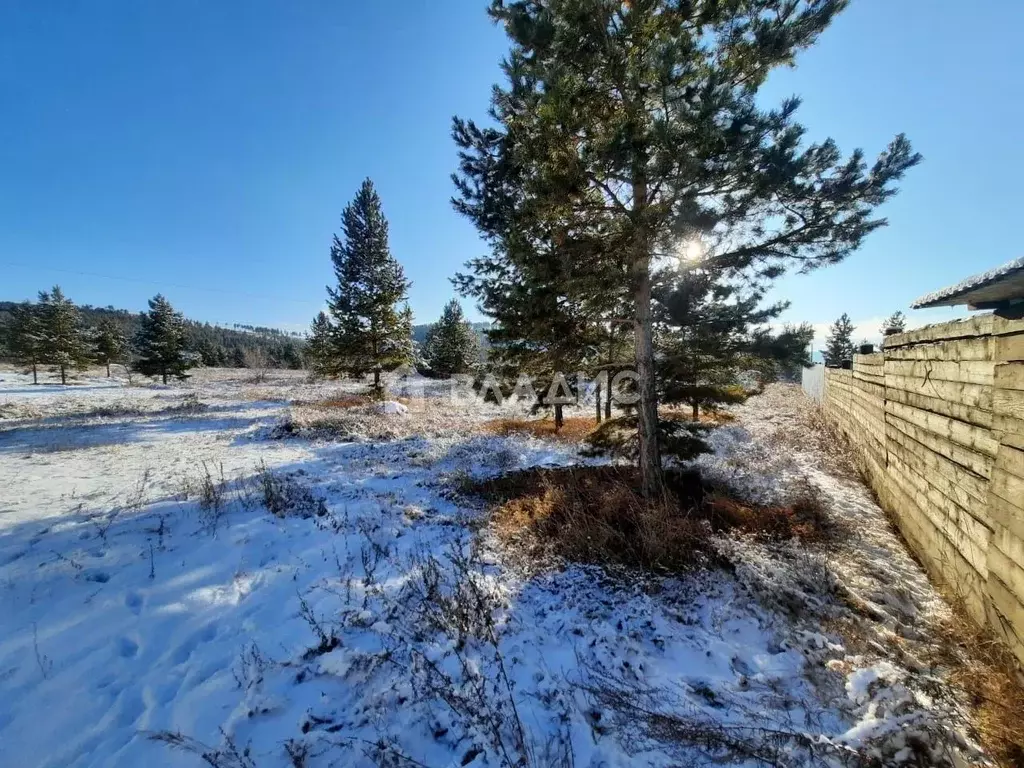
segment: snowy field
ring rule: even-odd
[[[76,386],[30,385],[30,378],[6,368],[0,378],[0,766],[502,766],[663,766],[728,760],[751,765],[894,763],[931,764],[976,757],[957,692],[933,664],[934,628],[947,611],[861,484],[826,459],[810,429],[810,407],[796,388],[776,385],[734,410],[737,419],[714,433],[715,453],[697,461],[704,471],[754,499],[779,500],[800,489],[815,488],[846,533],[827,548],[736,537],[716,542],[733,567],[676,576],[644,576],[571,565],[527,569],[490,534],[482,512],[454,492],[464,480],[531,466],[582,463],[571,444],[485,434],[478,425],[500,414],[492,405],[451,403],[429,382],[425,407],[368,419],[341,439],[302,426],[302,404],[341,398],[354,384],[306,382],[302,373],[272,371],[267,382],[253,383],[250,372],[203,370],[182,386],[161,387],[86,376]]]

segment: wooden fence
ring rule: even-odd
[[[932,575],[963,601],[973,616],[1007,641],[1024,666],[1024,320],[1010,320],[989,314],[927,327],[886,338],[882,353],[855,356],[852,370],[826,369],[822,405],[828,417],[849,437],[862,472]]]

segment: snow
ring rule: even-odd
[[[428,393],[427,407],[393,409],[412,430],[392,440],[274,437],[275,429],[295,406],[352,391],[352,383],[307,383],[300,374],[273,372],[269,382],[254,385],[243,372],[200,371],[185,386],[151,387],[91,376],[70,387],[32,386],[22,374],[3,371],[0,385],[0,765],[79,766],[200,765],[202,749],[225,765],[288,766],[303,754],[306,766],[400,764],[498,766],[524,758],[537,765],[668,766],[708,756],[695,745],[674,743],[643,727],[636,706],[693,724],[750,731],[765,727],[798,736],[781,747],[787,764],[810,762],[810,751],[864,749],[889,762],[915,762],[922,744],[972,749],[955,727],[964,720],[951,685],[922,658],[946,609],[860,483],[829,466],[807,435],[807,405],[796,389],[772,387],[735,410],[737,420],[713,433],[716,452],[697,461],[705,472],[760,500],[782,499],[813,484],[852,531],[851,545],[826,553],[794,543],[731,539],[718,542],[736,568],[655,578],[571,565],[523,572],[481,524],[480,513],[451,492],[460,477],[490,475],[520,467],[581,463],[572,446],[522,436],[494,437],[474,428],[500,411],[475,401],[461,403],[461,428],[414,429],[447,412],[436,382],[415,382]],[[263,495],[267,476],[296,492],[282,511],[270,514]],[[857,647],[835,628],[845,622],[861,626]],[[201,502],[209,485],[220,490],[217,504]]]
[[[394,401],[386,401],[380,404],[379,409],[382,414],[389,415],[404,415],[408,413],[408,408],[400,402]]]
[[[924,308],[947,299],[986,285],[1019,270],[1024,270],[1024,257],[1020,257],[988,271],[971,276],[958,283],[920,297],[911,304],[911,308]]]

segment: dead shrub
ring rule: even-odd
[[[327,514],[326,504],[323,499],[315,495],[312,491],[289,474],[275,473],[261,459],[254,477],[256,494],[265,508],[276,517],[281,518],[294,515],[305,518],[314,517],[322,517]]]
[[[211,533],[215,533],[228,501],[227,495],[228,485],[224,472],[223,464],[219,464],[219,477],[215,476],[207,462],[203,461],[201,465],[203,472],[199,477],[198,502],[202,521]]]
[[[302,404],[320,408],[330,409],[341,408],[352,408],[371,405],[374,401],[369,396],[354,394],[350,394]]]
[[[432,403],[429,408],[417,409],[410,408],[406,414],[382,414],[379,402],[370,401],[362,404],[348,404],[335,407],[321,405],[293,405],[268,434],[273,439],[301,438],[306,439],[352,441],[386,441],[401,440],[413,437],[449,437],[454,433],[465,433],[472,428],[466,426],[465,414],[456,406],[445,403]],[[337,402],[349,403],[346,397]]]
[[[191,414],[201,413],[207,410],[209,406],[200,401],[198,394],[194,392],[184,394],[180,403],[163,409],[162,413],[190,415]]]
[[[485,422],[481,427],[484,432],[506,437],[521,435],[527,435],[541,439],[550,439],[570,443],[581,443],[597,426],[595,419],[584,417],[569,417],[564,419],[562,428],[556,432],[554,419],[530,419],[508,418],[497,419]]]
[[[703,480],[695,470],[668,471],[664,496],[647,500],[641,493],[641,479],[635,467],[606,467],[536,468],[463,484],[462,491],[482,498],[492,507],[494,527],[501,538],[525,546],[532,555],[550,554],[581,562],[635,566],[647,569],[682,570],[711,563],[720,557],[709,541],[712,534],[733,531],[780,539],[823,540],[830,534],[821,505],[805,498],[784,506],[765,506],[743,502]]]
[[[592,703],[587,715],[592,727],[598,734],[614,731],[629,754],[637,757],[646,750],[657,748],[665,750],[681,765],[705,766],[735,764],[778,766],[800,765],[827,768],[834,766],[873,766],[881,764],[869,755],[815,736],[807,724],[789,724],[770,709],[751,707],[727,691],[688,683],[677,683],[671,686],[651,687],[629,678],[618,670],[606,670],[589,666],[584,681],[576,686]],[[708,713],[705,704],[728,711],[729,717]]]

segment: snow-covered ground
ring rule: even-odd
[[[775,499],[816,487],[845,532],[838,544],[820,547],[734,538],[717,542],[735,567],[680,576],[646,577],[572,565],[524,574],[489,533],[479,512],[451,492],[461,479],[524,467],[582,462],[570,445],[521,437],[494,437],[473,428],[499,411],[481,403],[450,404],[429,382],[427,406],[378,416],[400,426],[389,440],[356,437],[344,442],[282,429],[301,405],[352,392],[350,383],[306,383],[299,373],[273,372],[267,382],[253,383],[246,372],[201,371],[185,385],[130,387],[120,380],[86,377],[77,386],[34,386],[21,373],[0,369],[0,766],[203,765],[250,766],[405,765],[448,766],[549,765],[604,766],[689,764],[722,757],[753,764],[826,764],[872,757],[888,763],[941,761],[954,751],[973,756],[956,691],[928,661],[935,626],[946,610],[861,484],[832,468],[809,433],[809,406],[794,387],[775,386],[735,410],[737,420],[714,433],[716,452],[697,461],[704,470],[754,498]]]

